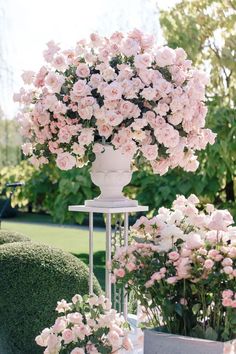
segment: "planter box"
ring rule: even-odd
[[[156,330],[144,330],[144,354],[236,354],[236,341],[221,342],[202,339],[195,338],[169,334],[160,332]]]

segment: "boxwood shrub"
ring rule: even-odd
[[[55,309],[57,301],[63,299],[70,301],[72,296],[77,293],[83,295],[88,293],[88,268],[83,262],[72,255],[46,245],[41,245],[30,242],[16,242],[3,245],[0,248],[0,354],[42,354],[42,348],[36,346],[34,339],[37,334],[44,328],[52,325],[56,317]],[[101,289],[96,279],[94,279],[94,292],[99,294]]]
[[[0,245],[8,243],[19,242],[25,242],[32,241],[28,237],[20,233],[12,231],[1,229],[0,232]]]

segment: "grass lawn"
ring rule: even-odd
[[[73,254],[88,264],[89,241],[88,234],[88,230],[86,227],[70,226],[63,226],[33,222],[17,221],[8,220],[2,221],[2,229],[6,229],[23,233],[30,238],[32,241],[41,243],[56,247]],[[102,287],[104,288],[105,256],[105,230],[101,229],[96,229],[94,233],[94,271]]]

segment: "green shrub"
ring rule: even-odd
[[[89,274],[87,266],[81,261],[75,257],[60,250],[44,245],[34,244],[30,242],[21,242],[2,245],[0,249],[0,354],[42,354],[42,349],[36,346],[34,339],[42,329],[51,325],[55,319],[55,309],[57,301],[63,299],[70,301],[72,296],[77,293],[83,295],[89,293],[88,284],[88,278]],[[96,279],[94,279],[94,293],[100,293],[101,289]]]
[[[20,233],[7,230],[2,230],[1,228],[0,233],[0,245],[17,242],[25,242],[32,241],[28,237]]]

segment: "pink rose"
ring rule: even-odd
[[[196,249],[200,248],[203,244],[203,240],[202,240],[200,235],[196,233],[190,233],[187,237],[186,246],[190,249]]]
[[[115,268],[114,273],[117,277],[122,278],[125,276],[125,270],[121,268],[117,269],[116,270]]]
[[[122,86],[118,83],[116,82],[112,82],[112,83],[106,86],[103,90],[103,94],[107,100],[114,100],[121,99],[123,91],[123,90]]]
[[[173,251],[168,254],[169,259],[173,261],[177,261],[179,258],[179,253],[175,251]]]
[[[127,56],[131,56],[135,55],[140,51],[140,47],[139,43],[135,40],[131,38],[128,38],[122,43],[121,48],[120,48],[122,53]]]
[[[35,77],[35,72],[33,71],[24,71],[22,75],[21,76],[24,82],[24,83],[29,85],[33,83],[34,75]]]
[[[231,266],[227,266],[223,268],[224,273],[228,275],[232,273],[233,272],[233,268]]]
[[[80,78],[85,78],[89,76],[90,72],[88,65],[84,63],[79,63],[78,68],[77,66],[76,72],[77,76],[82,77]]]
[[[156,160],[158,153],[158,149],[157,145],[145,145],[143,146],[142,146],[141,150],[145,158],[150,161]]]
[[[67,66],[64,56],[60,55],[57,55],[54,59],[52,63],[52,64],[57,70],[61,71],[65,71],[67,67]]]
[[[212,269],[214,265],[214,261],[210,260],[212,259],[207,259],[206,261],[205,259],[204,266],[205,268],[209,270],[210,269]]]
[[[112,126],[118,126],[123,120],[123,116],[121,114],[111,110],[107,111],[105,119],[108,124]]]
[[[222,301],[222,305],[226,307],[231,307],[232,303],[233,300],[229,298],[224,298]]]
[[[75,313],[71,313],[67,315],[67,319],[72,323],[75,324],[79,324],[81,323],[83,319],[81,314],[78,312],[73,312]]]
[[[232,290],[225,290],[224,292],[223,290],[222,297],[225,298],[232,298],[234,294]]]
[[[45,84],[48,85],[53,93],[59,93],[63,84],[65,80],[65,78],[61,75],[57,73],[51,72],[49,72],[45,79]]]
[[[33,147],[31,143],[26,143],[22,145],[22,150],[24,155],[27,156],[31,155],[33,152]]]
[[[158,49],[155,56],[155,59],[158,66],[161,67],[172,65],[173,65],[175,61],[176,55],[174,50],[168,47],[163,47],[159,49]]]
[[[234,221],[232,216],[229,212],[228,210],[214,210],[211,215],[210,222],[208,223],[208,227],[211,229],[221,231],[219,230],[225,231],[229,230],[227,229],[229,225],[233,224]]]
[[[59,168],[59,169],[64,170],[69,170],[73,168],[76,164],[76,159],[70,153],[66,152],[58,154],[58,155],[56,159],[56,163]]]
[[[53,330],[53,332],[59,333],[65,330],[67,326],[67,322],[65,318],[61,317],[60,317],[56,319],[55,323],[52,328]]]
[[[152,59],[150,54],[146,53],[142,54],[140,54],[135,56],[134,60],[134,64],[136,67],[137,68],[142,68],[140,69],[146,68],[151,65],[151,63]]]
[[[84,349],[77,347],[73,349],[70,353],[71,354],[85,354],[85,353]]]
[[[232,259],[228,258],[224,258],[222,262],[221,263],[223,267],[230,266],[232,266],[233,262]]]
[[[87,85],[85,80],[78,80],[74,85],[71,94],[73,94],[72,97],[82,97],[87,96],[90,92],[89,86]]]
[[[62,339],[63,339],[65,344],[71,343],[74,339],[75,341],[75,337],[71,329],[68,328],[66,329],[62,332]]]
[[[173,277],[170,277],[166,279],[167,283],[172,285],[176,283],[178,280],[176,276],[171,276]]]

